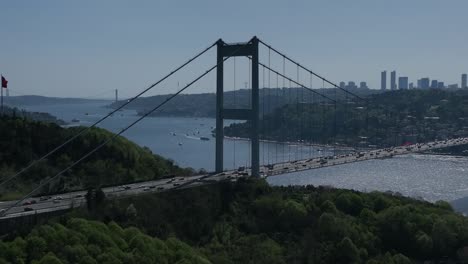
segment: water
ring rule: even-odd
[[[468,157],[459,157],[415,154],[382,160],[372,160],[326,168],[288,174],[268,178],[268,182],[274,185],[330,185],[335,187],[369,191],[375,190],[384,191],[390,190],[407,196],[420,197],[430,201],[443,200],[448,201],[468,196]],[[214,167],[215,142],[211,132],[215,125],[215,120],[210,118],[170,118],[162,117],[146,119],[122,135],[142,146],[147,146],[155,153],[173,160],[181,166],[212,171]],[[48,112],[68,122],[75,118],[80,120],[80,125],[88,125],[107,114],[110,110],[102,107],[109,102],[92,102],[83,104],[70,104],[38,105],[23,107],[27,110],[33,111]],[[261,163],[265,164],[313,156],[333,154],[332,150],[324,148],[319,152],[317,148],[262,142],[260,148],[261,152],[260,157]],[[225,139],[225,169],[231,169],[240,166],[249,166],[250,155],[248,150],[250,146],[249,141]],[[137,118],[134,111],[126,110],[117,113],[112,117],[103,122],[100,126],[113,132],[117,132]],[[209,141],[200,140],[200,137],[209,137]],[[234,148],[236,153],[234,157]]]

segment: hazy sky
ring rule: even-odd
[[[28,1],[1,1],[0,24],[0,72],[8,78],[12,94],[36,94],[52,96],[87,97],[97,96],[110,98],[112,89],[118,89],[123,96],[130,96],[158,79],[196,53],[220,38],[228,42],[246,41],[255,35],[335,82],[353,80],[357,82],[364,80],[374,89],[380,86],[380,71],[396,69],[398,75],[410,76],[410,81],[427,76],[450,83],[460,83],[460,74],[468,71],[468,0],[396,0],[286,1],[269,0],[224,1],[220,0],[202,1],[137,1],[105,0],[95,1],[32,0]],[[183,84],[215,62],[215,49],[193,67],[170,80],[152,94],[174,92],[178,83]],[[214,91],[214,74],[190,92]]]

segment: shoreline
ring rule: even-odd
[[[321,144],[313,143],[284,141],[269,140],[261,139],[258,141],[265,143],[281,144],[293,146],[312,147],[317,147],[330,149],[349,150],[355,151],[360,150],[365,150],[368,148],[358,148],[343,146],[337,146]],[[250,139],[246,138],[238,137],[234,137],[224,136],[225,139],[235,140],[246,141],[250,141]]]

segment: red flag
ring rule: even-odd
[[[1,77],[1,87],[3,88],[7,88],[8,82],[2,75]]]

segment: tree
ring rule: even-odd
[[[336,256],[337,260],[341,263],[358,263],[360,259],[359,255],[359,251],[352,241],[349,237],[344,237],[338,244],[336,248]]]

